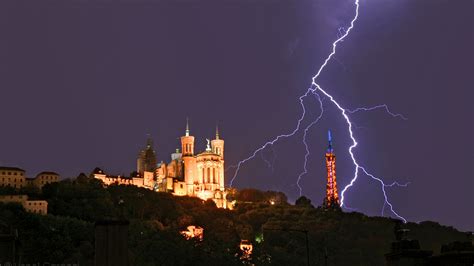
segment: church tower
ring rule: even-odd
[[[194,155],[194,136],[190,136],[189,121],[187,118],[186,125],[185,135],[181,137],[182,153],[182,158],[184,166],[184,181],[186,186],[186,190],[188,195],[192,195],[193,191],[194,177],[197,173],[195,173],[196,169],[196,158]]]
[[[216,131],[215,140],[214,138],[211,142],[212,152],[218,155],[223,159],[224,159],[224,140],[219,138],[221,137],[219,135],[219,130],[217,126],[216,127]]]
[[[186,156],[193,156],[194,154],[194,136],[190,136],[189,122],[187,118],[186,125],[186,127],[185,136],[182,136],[181,138],[182,152],[183,157]]]
[[[220,156],[220,164],[218,170],[219,171],[218,176],[220,177],[218,183],[219,181],[219,187],[223,192],[224,188],[224,140],[220,138],[218,126],[216,124],[216,133],[215,137],[216,138],[211,141],[212,152]]]
[[[144,150],[140,151],[139,155],[137,159],[137,172],[141,175],[143,175],[145,171],[154,173],[157,163],[156,154],[153,148],[153,142],[150,136],[147,140],[147,142],[146,146]]]
[[[329,129],[328,134],[328,139],[329,145],[325,155],[326,159],[327,178],[326,195],[323,206],[326,208],[340,208],[339,201],[337,186],[336,177],[336,157],[333,150],[332,145],[332,139],[331,132]]]

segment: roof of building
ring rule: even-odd
[[[91,172],[94,174],[105,174],[103,170],[101,168],[97,167]]]
[[[196,155],[198,156],[202,156],[211,155],[220,157],[219,156],[219,155],[211,151],[205,151]]]
[[[7,170],[16,171],[20,171],[24,172],[26,171],[22,169],[17,167],[12,167],[0,166],[0,170]]]
[[[39,175],[58,175],[59,177],[59,174],[55,172],[48,171],[44,171],[38,174]]]

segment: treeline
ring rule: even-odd
[[[359,213],[346,213],[335,210],[329,211],[314,207],[308,199],[300,198],[295,206],[288,204],[285,194],[278,192],[264,192],[253,189],[230,192],[229,199],[238,201],[234,211],[216,208],[214,202],[190,197],[175,197],[168,193],[161,193],[131,186],[114,186],[104,187],[100,181],[82,175],[75,179],[45,185],[41,194],[34,194],[48,201],[48,216],[40,216],[24,212],[20,206],[9,204],[0,206],[0,222],[4,230],[17,228],[23,263],[41,261],[59,263],[78,262],[82,265],[93,265],[94,251],[94,221],[108,219],[126,219],[130,221],[129,232],[129,256],[131,265],[241,265],[238,245],[242,239],[250,240],[255,247],[251,262],[257,265],[306,265],[308,257],[312,265],[362,265],[385,265],[384,254],[389,252],[391,243],[395,238],[393,231],[396,220],[379,217],[368,217]],[[450,227],[445,227],[433,222],[426,222],[421,224],[407,223],[412,236],[417,238],[423,248],[438,251],[442,244],[458,240],[465,240],[465,234]],[[204,227],[204,241],[198,242],[185,240],[178,232],[190,224]]]

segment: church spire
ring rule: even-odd
[[[147,134],[147,149],[149,149],[153,147],[153,141],[150,134]]]
[[[219,131],[218,124],[216,124],[216,134],[215,139],[217,139],[218,141],[219,137]]]
[[[190,131],[189,128],[189,120],[190,119],[186,118],[186,127],[185,136],[189,136]]]

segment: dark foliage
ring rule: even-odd
[[[159,193],[132,186],[112,186],[104,187],[102,183],[82,174],[78,179],[45,185],[41,196],[49,202],[49,215],[43,216],[27,213],[17,204],[0,205],[0,224],[18,229],[23,262],[48,261],[57,263],[78,262],[82,265],[92,265],[94,254],[94,220],[124,218],[129,220],[129,257],[131,265],[241,265],[237,254],[241,239],[250,240],[254,245],[253,263],[260,265],[307,265],[306,231],[308,235],[309,256],[312,265],[324,265],[326,258],[329,265],[384,265],[384,254],[390,250],[391,242],[395,240],[393,229],[397,221],[380,217],[368,217],[359,213],[349,213],[312,207],[310,200],[302,196],[295,205],[288,205],[285,194],[278,192],[264,192],[253,189],[247,189],[234,193],[233,197],[241,202],[234,211],[215,208],[215,203],[190,197],[176,197],[166,193]],[[408,223],[412,237],[418,239],[422,248],[438,251],[442,244],[465,240],[465,235],[457,230],[431,222],[424,222],[419,224]],[[198,225],[204,228],[204,240],[200,242],[184,239],[178,232],[189,225]]]

